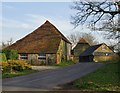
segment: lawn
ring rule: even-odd
[[[73,82],[73,86],[78,89],[81,90],[86,90],[91,91],[89,90],[100,91],[120,91],[120,67],[119,69],[120,65],[120,62],[116,62],[118,63],[111,63],[107,64],[103,67],[92,73],[88,74],[88,75],[81,78]]]
[[[5,78],[9,78],[18,76],[27,75],[38,71],[34,70],[23,70],[25,71],[17,72],[5,73],[4,72],[1,76],[0,74],[0,79],[2,76],[3,80]]]

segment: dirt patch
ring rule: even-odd
[[[55,90],[79,90],[79,89],[73,86],[73,82],[69,83],[63,85],[59,85]]]

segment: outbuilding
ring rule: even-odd
[[[94,62],[109,61],[115,59],[117,57],[118,57],[116,53],[114,53],[110,47],[109,47],[104,43],[100,44],[97,45],[91,46],[81,53],[79,57],[79,62]]]
[[[79,42],[77,44],[73,49],[72,51],[74,56],[74,61],[78,62],[79,60],[79,55],[84,51],[90,46],[88,42],[83,38],[80,38]]]

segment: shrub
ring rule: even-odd
[[[3,48],[2,53],[5,53],[7,60],[10,59],[10,55],[9,57],[10,53],[10,50],[6,50],[4,49]]]
[[[17,60],[18,58],[18,52],[15,50],[8,50],[4,49],[3,51],[2,49],[2,53],[5,53],[7,60]]]
[[[8,72],[10,72],[11,68],[9,64],[7,62],[3,62],[2,65],[2,71],[3,73]]]
[[[9,60],[9,61],[2,64],[2,68],[3,72],[17,71],[30,70],[31,69],[31,65],[28,64],[27,61],[23,60]]]
[[[10,55],[10,60],[17,60],[18,58],[18,52],[16,50],[12,50],[11,49],[10,53],[9,57]]]
[[[4,62],[8,60],[7,59],[5,53],[0,53],[0,62]]]

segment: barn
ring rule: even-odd
[[[116,53],[114,53],[110,47],[109,47],[104,43],[100,44],[92,46],[91,46],[81,53],[79,57],[79,62],[102,62],[100,61],[104,62],[102,61],[108,61],[112,60],[117,57]]]
[[[74,56],[74,61],[78,62],[79,60],[79,55],[84,51],[90,46],[88,42],[83,38],[80,38],[79,42],[77,44],[73,49],[72,51]]]
[[[52,24],[48,21],[46,21],[46,22],[31,33],[19,40],[10,46],[5,49],[13,50],[11,49],[16,50],[17,50],[19,54],[19,59],[22,60],[27,60],[33,65],[37,65],[46,64],[44,65],[53,64],[58,64],[62,61],[71,59],[70,58],[71,52],[71,44],[69,40]]]

